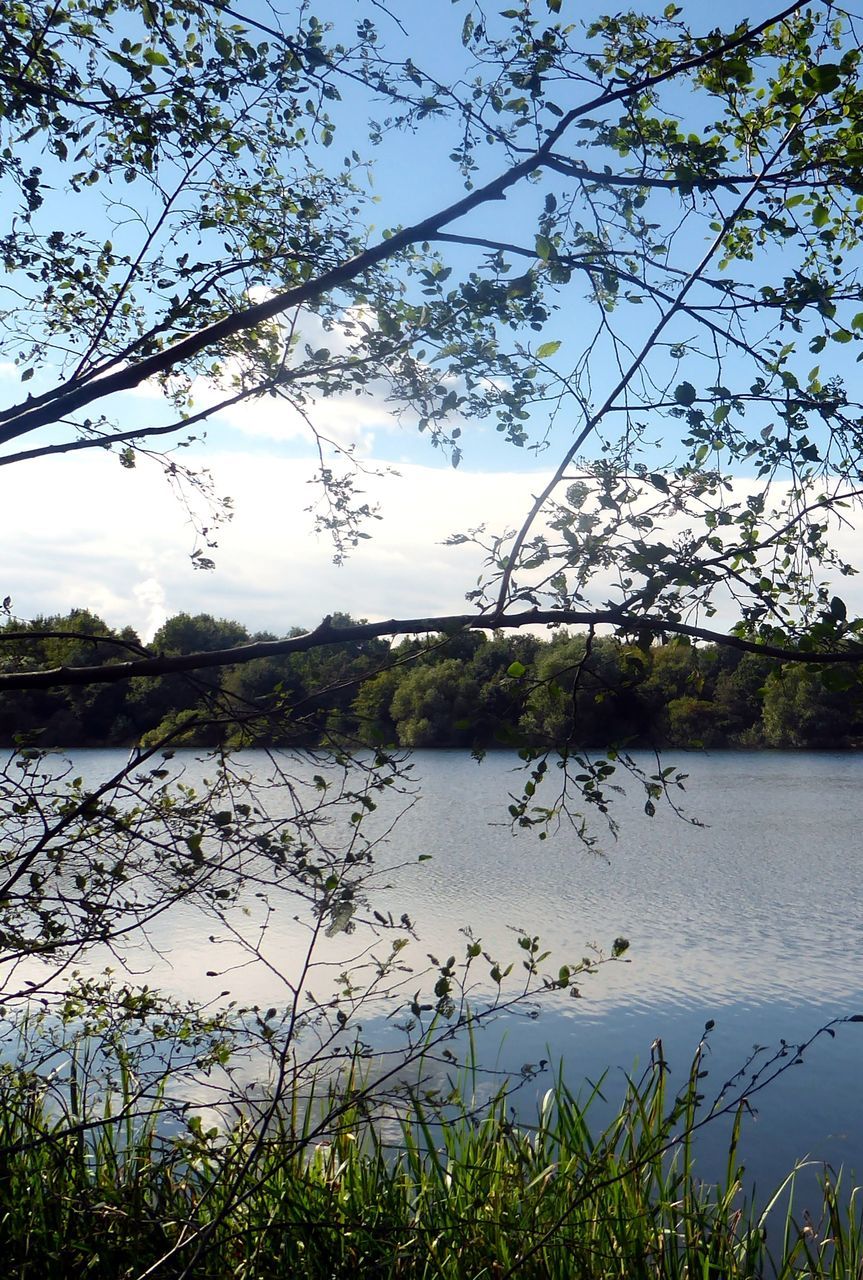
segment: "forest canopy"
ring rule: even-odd
[[[461,747],[480,752],[492,749],[631,749],[735,747],[838,748],[863,744],[863,697],[852,664],[839,664],[827,670],[782,664],[769,657],[715,645],[692,645],[686,637],[644,645],[562,630],[547,637],[479,632],[336,644],[220,668],[195,680],[169,674],[107,685],[7,691],[0,709],[0,740],[6,745],[73,748],[170,741],[175,745],[243,747]],[[4,665],[18,669],[26,662],[40,669],[115,662],[133,646],[144,650],[131,627],[116,632],[82,609],[67,616],[35,620],[23,634],[9,621]],[[207,652],[276,637],[251,633],[239,622],[185,613],[168,619],[154,636],[148,650],[165,655]],[[354,626],[347,615],[332,618],[333,625]]]

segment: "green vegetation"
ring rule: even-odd
[[[571,634],[564,629],[545,640],[529,635],[486,635],[478,631],[391,643],[383,639],[322,646],[307,653],[262,658],[194,676],[171,674],[111,684],[7,692],[0,708],[0,741],[10,744],[22,738],[41,746],[125,745],[168,738],[187,745],[317,745],[326,741],[377,746],[493,748],[526,745],[539,748],[731,747],[830,748],[863,744],[863,691],[851,665],[812,670],[714,644],[693,645],[684,639],[638,645],[613,638]],[[115,632],[84,610],[66,616],[37,620],[22,634],[9,622],[0,634],[25,636],[0,648],[0,669],[108,664],[138,652],[141,643],[130,628]],[[250,634],[239,622],[182,614],[165,621],[149,650],[160,655],[206,652],[273,636]]]
[[[478,1117],[454,1099],[442,1134],[434,1101],[416,1094],[393,1157],[379,1145],[391,1098],[379,1079],[357,1098],[340,1050],[361,1041],[364,1014],[386,1000],[400,1039],[390,1076],[422,1065],[429,1019],[441,1025],[442,1059],[466,1023],[532,994],[570,989],[579,961],[544,972],[540,939],[520,936],[509,966],[470,933],[463,957],[414,959],[412,920],[381,906],[392,809],[412,803],[410,768],[387,746],[528,747],[529,780],[508,810],[515,823],[548,829],[565,816],[588,847],[580,811],[609,812],[613,745],[856,745],[862,738],[863,617],[841,581],[855,572],[863,461],[859,252],[863,236],[863,53],[857,19],[833,3],[762,3],[740,21],[691,2],[588,15],[576,0],[518,0],[506,10],[469,1],[263,4],[250,0],[0,0],[1,371],[15,379],[0,411],[0,466],[68,466],[39,498],[62,506],[72,542],[80,510],[154,463],[187,506],[193,566],[209,571],[231,503],[207,471],[206,427],[212,419],[230,462],[236,413],[252,415],[263,467],[269,409],[275,448],[303,429],[316,473],[316,520],[340,561],[361,546],[378,514],[362,472],[412,453],[396,430],[417,433],[448,462],[514,469],[530,448],[543,467],[522,507],[484,524],[467,490],[450,542],[472,544],[482,575],[462,584],[473,613],[457,635],[434,612],[417,556],[417,610],[391,632],[425,638],[334,645],[322,626],[300,655],[241,658],[242,625],[183,614],[165,624],[151,653],[84,612],[2,628],[0,739],[19,748],[0,768],[0,991],[9,1047],[36,1029],[0,1079],[0,1234],[8,1270],[26,1276],[414,1275],[502,1280],[510,1275],[744,1277],[770,1267],[759,1223],[740,1211],[734,1156],[720,1190],[700,1189],[689,1146],[667,1147],[697,1107],[694,1092],[665,1104],[662,1067],[628,1098],[610,1130],[593,1137],[562,1087],[534,1129],[512,1125],[503,1096]],[[214,977],[241,967],[279,984],[279,1008],[239,1008],[221,997],[175,1014],[145,983],[155,923],[174,910],[199,913],[202,949],[182,958]],[[767,1241],[780,1274],[860,1275],[859,1218],[824,1187],[825,1230],[781,1228]],[[4,617],[31,615],[31,589],[54,548],[40,540],[38,503],[22,514],[15,584],[0,590]],[[311,778],[287,751],[254,780],[222,746],[328,747]],[[136,744],[109,777],[39,751],[52,745]],[[518,629],[526,612],[586,634],[483,640],[472,621]],[[92,1073],[58,1102],[50,1084],[97,1041]],[[678,780],[631,765],[651,815]],[[322,1078],[336,1083],[317,1122],[290,1110]],[[92,976],[98,959],[137,946],[131,973]],[[298,547],[274,501],[269,535],[288,560]],[[187,743],[214,748],[203,765],[171,759]],[[142,659],[135,677],[105,675],[127,654]],[[146,1041],[152,1056],[131,1068],[124,1045]],[[303,933],[296,952],[279,945],[280,922]],[[545,755],[558,749],[580,772],[549,770]],[[214,665],[164,657],[227,651]],[[710,645],[667,643],[686,628]],[[609,752],[606,762],[571,751],[592,744]],[[248,1119],[250,1078],[265,1104]],[[733,611],[732,634],[704,628]]]
[[[666,1064],[656,1059],[639,1081],[630,1082],[615,1115],[597,1124],[593,1116],[600,1090],[580,1103],[559,1080],[544,1095],[534,1116],[518,1120],[507,1089],[476,1108],[451,1084],[446,1096],[426,1090],[409,1091],[387,1122],[370,1121],[360,1075],[350,1070],[339,1094],[320,1108],[314,1096],[287,1100],[265,1133],[243,1117],[227,1132],[208,1127],[195,1115],[174,1141],[161,1136],[154,1121],[112,1120],[76,1107],[59,1116],[38,1087],[0,1086],[0,1244],[8,1274],[23,1277],[83,1275],[100,1280],[155,1274],[175,1280],[268,1280],[272,1277],[387,1277],[393,1280],[476,1280],[517,1275],[525,1280],[646,1280],[849,1279],[863,1268],[863,1214],[858,1193],[825,1169],[818,1190],[795,1196],[795,1171],[758,1212],[744,1196],[739,1150],[743,1105],[715,1104],[731,1126],[727,1165],[719,1184],[703,1183],[693,1151],[702,1116],[703,1061],[700,1051],[680,1096],[669,1095]]]

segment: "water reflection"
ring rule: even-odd
[[[685,804],[702,825],[686,823],[661,806],[653,820],[643,814],[644,795],[634,788],[617,802],[618,839],[605,832],[605,857],[587,854],[567,827],[542,844],[528,831],[511,832],[506,815],[507,793],[521,788],[513,757],[492,754],[479,767],[460,752],[418,752],[413,759],[422,798],[400,821],[384,852],[398,870],[384,876],[373,906],[398,918],[405,911],[419,924],[411,955],[464,953],[466,924],[494,956],[519,955],[511,925],[542,937],[557,964],[580,957],[589,941],[607,950],[617,935],[629,937],[631,963],[609,965],[582,985],[582,999],[555,998],[537,1018],[494,1023],[481,1037],[483,1057],[517,1074],[524,1063],[563,1059],[569,1081],[605,1079],[610,1105],[622,1090],[623,1074],[648,1061],[651,1043],[660,1036],[679,1085],[707,1019],[716,1019],[709,1057],[710,1083],[717,1086],[735,1072],[756,1044],[799,1043],[830,1018],[863,1011],[863,978],[859,964],[863,900],[859,852],[861,820],[860,758],[845,754],[738,753],[684,758],[690,777]],[[791,1069],[762,1096],[745,1145],[750,1167],[762,1186],[804,1154],[863,1169],[863,1104],[859,1089],[863,1026],[851,1025],[813,1047],[804,1066]],[[238,965],[246,958],[216,922],[179,909],[153,926],[155,951],[126,948],[124,961],[144,981],[164,984],[179,996],[213,1000],[226,990],[239,1003],[280,1004],[287,996],[274,970]],[[267,952],[282,973],[294,973],[309,936],[288,907],[267,921]],[[103,778],[112,753],[75,752],[76,770]],[[357,937],[334,938],[326,958],[336,968],[356,955]],[[251,936],[261,929],[260,907],[250,900],[237,926]],[[241,758],[250,773],[266,767],[263,755],[251,752]],[[705,1140],[705,1160],[720,1158],[723,1137]],[[541,1078],[521,1095],[527,1105],[547,1086]],[[393,815],[396,798],[376,815],[383,830]],[[386,1036],[388,1024],[366,1022],[366,1033]],[[200,768],[191,754],[182,760],[191,777]],[[334,969],[322,968],[313,981],[325,985]]]

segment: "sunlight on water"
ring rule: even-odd
[[[668,757],[690,774],[686,793],[675,793],[697,826],[661,806],[653,819],[644,816],[644,795],[633,783],[615,803],[618,839],[601,826],[603,856],[586,852],[566,825],[544,843],[529,831],[510,831],[507,794],[521,790],[514,757],[500,753],[477,765],[462,752],[416,752],[413,761],[422,797],[402,818],[386,848],[394,870],[373,905],[415,919],[420,940],[411,947],[419,962],[430,952],[463,954],[468,924],[493,955],[519,960],[514,927],[540,936],[552,953],[548,968],[581,957],[590,942],[608,952],[615,936],[631,939],[627,962],[609,965],[583,983],[581,1000],[556,996],[536,1019],[520,1017],[487,1029],[480,1043],[490,1062],[517,1073],[524,1064],[564,1059],[571,1080],[596,1079],[608,1068],[608,1096],[636,1062],[645,1063],[658,1036],[680,1085],[706,1020],[714,1019],[707,1086],[715,1090],[740,1067],[755,1046],[801,1042],[830,1018],[863,1011],[863,903],[859,835],[863,810],[860,757],[848,754],[735,753]],[[793,1068],[763,1095],[747,1146],[749,1165],[763,1183],[806,1154],[863,1169],[863,1105],[858,1085],[863,1054],[863,1027],[851,1025],[813,1047],[803,1067]],[[142,981],[161,983],[178,994],[211,1000],[227,990],[239,1002],[278,1004],[285,991],[275,976],[258,968],[231,969],[237,959],[222,927],[182,909],[156,924],[151,935],[160,955],[128,949],[125,962]],[[306,934],[287,911],[268,925],[268,948],[286,972],[301,954]],[[112,752],[75,752],[75,770],[102,777]],[[332,942],[332,957],[347,961],[356,951],[356,939],[342,936]],[[241,760],[250,773],[265,768],[265,756],[250,751]],[[251,902],[241,926],[251,933],[261,925]],[[202,769],[191,752],[182,759],[191,776]],[[382,823],[393,817],[384,804],[378,816]],[[527,1098],[545,1089],[542,1076]]]

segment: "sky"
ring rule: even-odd
[[[190,554],[200,543],[182,505],[156,466],[142,464],[133,471],[124,470],[113,457],[102,455],[21,464],[6,494],[0,525],[5,551],[1,589],[12,597],[15,614],[22,618],[87,606],[114,626],[132,625],[147,639],[166,617],[181,611],[234,618],[251,629],[282,633],[292,626],[311,627],[326,614],[339,610],[370,619],[460,612],[481,568],[481,554],[470,548],[441,546],[448,535],[484,519],[499,527],[528,501],[536,479],[514,472],[469,472],[412,464],[400,466],[400,476],[368,477],[366,491],[383,518],[372,522],[372,533],[341,567],[333,563],[333,546],[326,535],[316,535],[308,506],[314,499],[314,463],[268,450],[237,449],[217,451],[205,457],[217,490],[232,497],[236,514],[218,533],[218,547],[206,553],[216,562],[212,571],[195,570]]]
[[[465,596],[483,572],[483,552],[471,544],[444,546],[447,537],[483,525],[494,534],[518,524],[550,472],[533,455],[510,449],[511,466],[471,465],[470,458],[457,469],[427,447],[425,461],[409,436],[411,460],[404,460],[400,433],[387,414],[387,405],[370,403],[351,429],[346,409],[328,405],[329,426],[355,432],[367,472],[359,483],[379,516],[365,525],[370,535],[338,566],[330,537],[315,532],[312,506],[318,497],[314,460],[292,450],[294,425],[269,422],[251,406],[213,426],[213,448],[200,447],[181,455],[185,463],[210,470],[215,495],[231,497],[234,516],[217,530],[212,571],[195,570],[191,552],[203,545],[181,496],[170,486],[158,465],[143,458],[133,470],[122,468],[116,455],[94,450],[0,467],[0,537],[4,548],[0,593],[11,596],[14,615],[25,619],[86,606],[116,628],[131,624],[146,641],[167,617],[182,611],[235,619],[251,630],[283,634],[292,626],[312,627],[326,614],[342,610],[357,618],[420,617],[465,611]],[[850,609],[863,614],[863,583],[850,578],[839,588]],[[857,533],[850,526],[836,536],[838,545],[853,559]],[[207,519],[207,503],[190,495],[199,519]],[[140,409],[145,396],[127,397],[129,414]],[[731,627],[734,616],[722,611],[716,623]]]
[[[115,626],[131,625],[147,640],[166,617],[181,611],[235,618],[251,629],[282,633],[291,626],[310,627],[336,609],[369,619],[460,612],[483,567],[481,551],[471,546],[443,546],[446,537],[483,524],[494,533],[517,526],[571,437],[572,422],[559,422],[558,448],[541,455],[507,446],[488,424],[463,423],[464,459],[458,471],[407,423],[400,424],[374,389],[365,400],[330,398],[313,409],[315,425],[354,453],[367,471],[360,484],[382,518],[368,523],[370,535],[341,567],[334,564],[330,540],[314,532],[314,462],[304,422],[274,400],[241,407],[212,419],[205,444],[185,450],[178,460],[195,468],[208,467],[216,494],[231,496],[235,517],[219,529],[216,549],[203,548],[182,502],[155,464],[142,460],[134,470],[123,470],[116,458],[96,450],[0,467],[0,535],[3,547],[0,596],[11,596],[14,615],[24,619],[86,606]],[[410,137],[380,151],[376,189],[382,200],[381,225],[409,222],[460,194],[458,176],[445,160],[450,136],[433,125],[419,150]],[[115,400],[115,416],[125,429],[165,418],[156,390],[146,386]],[[0,404],[20,398],[20,370],[0,365]],[[550,338],[579,339],[577,318],[569,312],[546,334],[529,336],[536,344]],[[517,219],[522,198],[533,204],[531,192],[510,197],[500,215]],[[199,547],[216,562],[212,571],[195,570],[191,553]],[[421,31],[424,51],[435,56],[437,37],[425,21]],[[463,6],[446,6],[448,19],[460,26]],[[38,393],[44,383],[39,371],[26,389]],[[206,507],[196,500],[200,518],[206,520]],[[599,383],[615,371],[599,370]],[[842,590],[850,605],[856,591]],[[198,404],[209,393],[198,387]]]
[[[4,549],[0,592],[12,597],[14,615],[24,619],[86,606],[114,626],[131,625],[147,640],[166,617],[182,611],[234,618],[250,629],[282,633],[292,626],[312,627],[326,614],[339,610],[370,619],[461,612],[482,568],[482,552],[470,546],[443,546],[446,537],[484,523],[499,532],[520,517],[548,471],[513,449],[510,469],[465,465],[457,471],[428,445],[417,450],[412,435],[404,442],[385,405],[370,401],[357,413],[352,405],[327,404],[320,424],[356,448],[367,473],[358,483],[380,518],[366,523],[369,534],[343,565],[335,565],[331,538],[314,530],[315,462],[297,441],[297,424],[265,406],[243,408],[212,424],[209,443],[178,455],[185,465],[209,470],[215,495],[231,497],[234,516],[217,530],[218,547],[205,552],[216,564],[212,571],[195,570],[191,552],[204,547],[183,501],[156,463],[142,458],[131,471],[101,449],[22,462],[0,470],[0,535]],[[147,419],[147,392],[122,398],[124,422]],[[186,491],[200,520],[207,520],[207,501]],[[11,394],[18,375],[7,368],[0,390]]]

